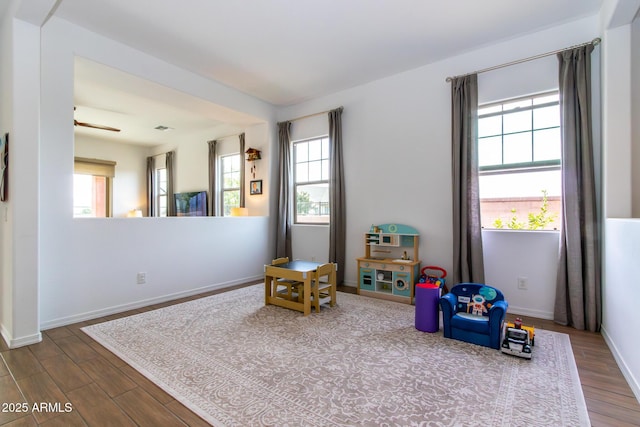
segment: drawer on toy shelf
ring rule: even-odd
[[[369,267],[379,270],[395,271],[399,271],[401,272],[405,271],[407,272],[411,271],[411,270],[410,266],[401,264],[387,263],[369,263]]]

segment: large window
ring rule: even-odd
[[[233,154],[220,157],[222,178],[221,179],[222,187],[221,191],[222,203],[221,202],[223,216],[230,216],[232,208],[239,207],[240,199],[240,166],[241,158],[240,154]]]
[[[73,215],[75,218],[108,217],[112,217],[112,180],[115,174],[115,162],[95,159],[75,158],[74,163],[74,176],[73,183],[74,187],[73,210]]]
[[[295,223],[329,224],[329,141],[328,137],[300,141],[294,142],[293,147],[295,206]]]
[[[558,91],[505,101],[480,106],[478,113],[478,143],[482,226],[486,228],[525,229],[554,229],[559,227],[560,217],[561,189],[560,173],[561,163],[561,143],[559,97]]]

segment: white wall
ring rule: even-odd
[[[13,311],[12,302],[13,298],[12,263],[13,255],[12,232],[12,225],[9,221],[9,201],[0,202],[0,324],[2,328],[2,335],[9,341],[13,333]],[[0,62],[0,131],[12,133],[12,106],[13,84],[13,29],[11,15],[5,12],[5,15],[0,14],[0,56],[5,59]]]
[[[75,134],[75,141],[74,156],[79,157],[112,161],[116,162],[115,171],[115,177],[113,181],[113,217],[126,217],[129,211],[133,209],[140,209],[146,214],[146,159],[149,149],[146,147],[129,144],[125,144],[83,135]]]
[[[450,271],[452,262],[451,219],[450,85],[444,81],[447,76],[457,75],[589,41],[599,35],[597,17],[592,17],[502,43],[331,95],[278,110],[278,121],[286,120],[343,106],[343,130],[347,208],[347,263],[344,267],[347,284],[355,285],[357,280],[356,258],[364,254],[362,234],[373,224],[388,223],[403,223],[417,228],[421,235],[420,252],[423,265],[438,265]],[[511,271],[493,270],[506,249],[486,255],[487,275],[502,286],[506,294],[515,296],[513,308],[547,317],[552,313],[555,292],[546,277],[555,276],[555,259],[547,265],[540,265],[540,257],[533,256],[521,258]],[[482,102],[535,92],[557,87],[557,61],[552,57],[480,75],[480,96]],[[530,294],[545,293],[536,298],[524,298],[517,288],[517,278],[520,274],[530,278]],[[304,124],[305,120],[292,122],[292,138],[296,138],[300,127],[309,128],[308,134],[321,131],[323,118],[315,124]],[[316,230],[305,231],[303,227],[295,227],[293,241],[315,242]],[[518,238],[522,247],[539,247],[540,234],[519,233]],[[553,247],[552,236],[546,246]]]
[[[603,268],[603,310],[602,333],[636,397],[640,402],[640,342],[630,338],[630,331],[636,331],[640,325],[640,313],[633,304],[637,292],[638,262],[640,258],[640,222],[637,218],[636,206],[639,200],[640,188],[637,184],[638,147],[640,147],[640,137],[638,133],[640,86],[637,81],[638,65],[640,61],[640,44],[638,38],[638,12],[640,8],[640,0],[605,0],[602,14],[602,25],[605,30],[603,40],[603,128],[605,205]]]
[[[48,160],[40,165],[40,203],[47,208],[40,222],[40,276],[41,326],[47,328],[134,306],[262,277],[264,264],[271,259],[269,219],[264,217],[234,218],[196,218],[88,219],[71,219],[71,200],[73,148],[73,77],[74,55],[79,55],[169,87],[253,116],[265,122],[273,122],[271,105],[161,61],[126,46],[92,33],[53,17],[42,27],[42,45],[41,156]],[[144,286],[135,284],[136,272],[146,272],[148,284]],[[272,145],[271,134],[267,133],[260,138],[265,145]],[[206,162],[202,167],[206,176]]]
[[[637,398],[640,402],[640,344],[637,339],[637,332],[640,328],[640,316],[636,302],[638,298],[638,279],[640,275],[640,219],[606,219],[606,226],[605,250],[604,262],[606,266],[605,283],[603,290],[604,309],[602,333],[607,343],[611,349],[621,370],[625,376]]]
[[[509,304],[508,312],[545,319],[553,319],[556,290],[557,259],[559,240],[559,233],[555,231],[484,230],[483,231],[483,248],[485,259],[485,281],[502,290]],[[518,288],[518,278],[525,278],[527,289]]]
[[[9,185],[8,202],[2,204],[2,271],[2,314],[0,318],[0,332],[8,344],[13,347],[40,341],[38,298],[38,267],[39,260],[38,237],[38,167],[39,115],[40,85],[39,26],[12,17],[18,4],[14,1],[9,8],[8,16],[2,23],[2,47],[7,66],[3,66],[2,88],[8,91],[2,94],[2,108],[3,132],[10,132],[10,155],[8,175]],[[15,305],[16,300],[24,303],[24,307],[18,309]]]
[[[632,79],[631,98],[632,136],[631,134],[632,144],[632,164],[637,166],[632,168],[632,217],[636,218],[640,218],[640,167],[636,167],[640,164],[640,79],[636,78],[640,75],[640,19],[636,18],[631,25],[631,75],[636,77]]]

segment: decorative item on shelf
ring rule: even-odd
[[[249,215],[248,208],[244,207],[233,207],[235,208],[231,208],[231,216],[247,216]]]
[[[139,218],[143,217],[142,210],[138,209],[132,209],[127,213],[127,217],[132,218]]]
[[[261,159],[261,151],[257,149],[253,148],[248,148],[245,153],[247,156],[246,160],[252,163],[250,171],[254,179],[256,176],[256,166],[255,161]]]
[[[250,182],[250,193],[251,195],[255,195],[262,194],[262,180],[253,180],[251,181]]]

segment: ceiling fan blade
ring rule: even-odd
[[[79,126],[97,129],[111,131],[116,132],[120,132],[120,129],[119,129],[112,127],[102,125],[98,125],[84,122],[80,122],[76,120],[74,120],[74,124],[75,126]]]

